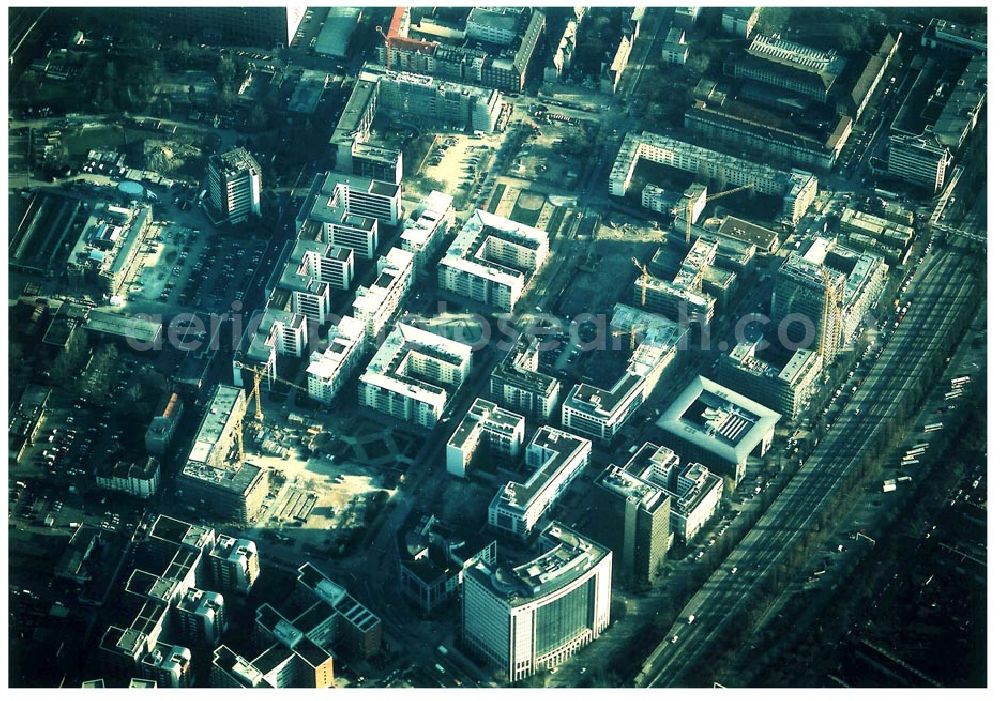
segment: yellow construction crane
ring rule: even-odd
[[[686,206],[678,205],[671,210],[675,217],[683,211],[685,214],[686,220],[685,224],[686,228],[686,235],[685,242],[690,246],[691,240],[693,213],[695,199],[688,197]],[[727,190],[707,196],[705,202],[706,204],[715,200],[753,188],[753,185],[749,184]]]
[[[632,259],[633,264],[642,272],[641,283],[641,302],[640,307],[645,309],[646,303],[646,290],[649,276],[647,267],[634,256]]]
[[[264,419],[261,390],[261,379],[264,374],[264,370],[258,367],[245,364],[234,360],[234,365],[240,369],[248,371],[253,375],[253,387],[251,393],[254,399],[255,404],[254,423],[258,425],[262,424]],[[241,421],[237,434],[237,439],[240,463],[244,458],[243,435],[244,427]],[[273,376],[269,381],[278,382],[308,393],[308,388],[301,386],[277,376]]]

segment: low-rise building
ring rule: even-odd
[[[408,123],[442,125],[469,131],[479,131],[490,133],[496,131],[505,102],[498,90],[443,81],[430,76],[403,72],[389,71],[379,77],[378,111]]]
[[[489,507],[489,524],[494,528],[526,539],[548,509],[574,478],[589,465],[592,448],[592,441],[546,426],[539,429],[525,448],[525,464],[534,470],[531,475],[524,483],[510,481],[499,489]]]
[[[333,634],[337,647],[350,654],[365,658],[378,654],[382,647],[382,622],[378,617],[357,601],[342,587],[337,584],[311,564],[307,562],[298,568],[297,592],[320,602],[332,608],[336,614],[336,630]]]
[[[480,563],[466,571],[462,589],[462,634],[465,644],[478,656],[501,671],[509,681],[519,681],[546,669],[553,669],[598,637],[610,624],[612,557],[610,550],[559,524],[552,524],[540,536],[537,556],[513,568],[495,567]]]
[[[443,417],[447,403],[470,374],[472,362],[472,347],[405,324],[397,324],[371,360],[365,373],[361,376],[358,389],[359,403],[380,413],[430,429]]]
[[[448,474],[458,477],[465,477],[475,455],[485,447],[493,455],[515,458],[519,455],[524,438],[525,426],[524,417],[506,410],[482,398],[477,398],[454,432],[446,446],[446,470]]]
[[[971,26],[940,19],[935,19],[930,22],[921,38],[921,46],[937,50],[941,50],[968,55],[985,55],[987,51],[987,29],[982,26]]]
[[[437,278],[439,287],[452,293],[504,311],[511,311],[520,297],[527,282],[542,266],[549,253],[548,234],[543,231],[490,213],[484,210],[476,210],[466,222],[439,264]]]
[[[701,463],[717,474],[731,480],[733,485],[739,484],[745,475],[748,459],[756,449],[762,456],[770,446],[780,414],[699,375],[680,394],[657,420],[658,427],[667,433],[670,446],[687,460]]]

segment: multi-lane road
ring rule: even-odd
[[[911,310],[888,341],[883,354],[861,386],[848,410],[841,414],[818,447],[756,525],[689,602],[660,646],[653,652],[636,681],[639,686],[654,687],[683,685],[687,674],[729,628],[734,616],[752,603],[766,597],[763,589],[770,576],[785,562],[790,551],[813,525],[826,504],[849,480],[864,457],[879,453],[891,418],[898,416],[905,401],[912,396],[919,378],[949,336],[963,306],[973,304],[974,267],[968,254],[973,243],[957,236],[943,249],[928,257],[921,274]]]

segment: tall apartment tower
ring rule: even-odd
[[[212,156],[208,162],[207,195],[209,204],[214,213],[229,223],[239,223],[245,221],[251,216],[261,216],[261,167],[247,149],[241,147],[220,155]]]
[[[838,352],[842,335],[842,314],[845,278],[843,274],[814,263],[799,255],[792,254],[781,266],[776,277],[771,302],[771,320],[774,331],[778,334],[777,342],[798,347],[807,347],[818,351],[825,366],[830,364]]]

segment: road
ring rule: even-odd
[[[879,452],[889,420],[898,414],[930,357],[937,352],[951,330],[960,308],[972,302],[973,276],[967,255],[971,243],[963,238],[936,252],[925,264],[920,292],[914,295],[913,306],[887,344],[883,354],[857,392],[852,405],[864,409],[864,413],[843,412],[810,457],[756,525],[688,603],[662,644],[653,652],[636,681],[638,686],[657,687],[684,685],[688,671],[707,654],[735,616],[751,602],[766,598],[764,587],[769,575],[775,574],[797,542],[808,532],[827,501],[839,490],[865,456]]]

